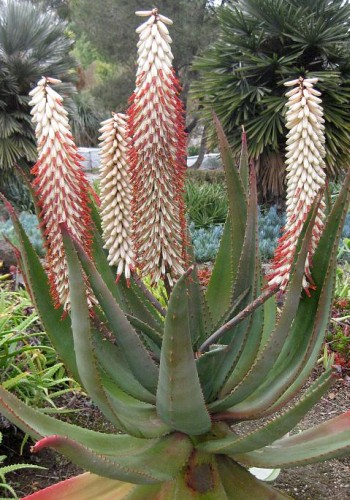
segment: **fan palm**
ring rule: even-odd
[[[37,7],[26,1],[12,0],[0,1],[0,174],[0,190],[4,192],[18,204],[26,203],[25,191],[14,170],[15,165],[19,165],[26,169],[36,158],[36,152],[34,130],[31,123],[30,110],[28,103],[28,92],[42,74],[48,74],[58,78],[63,77],[66,81],[71,82],[73,77],[72,70],[75,61],[68,55],[73,41],[65,35],[66,24],[60,20],[51,12],[44,13]],[[72,84],[68,83],[61,91],[70,93],[73,89]]]
[[[319,78],[318,88],[322,93],[326,131],[326,170],[329,177],[337,176],[346,162],[350,148],[350,54],[349,49],[350,5],[342,0],[238,0],[219,10],[220,32],[216,43],[195,62],[195,69],[199,70],[200,80],[193,85],[193,95],[202,102],[204,118],[208,121],[213,108],[220,118],[233,148],[238,152],[240,144],[241,125],[245,125],[250,139],[250,156],[255,159],[263,195],[280,195],[283,191],[284,167],[283,157],[285,145],[284,82],[302,76]]]

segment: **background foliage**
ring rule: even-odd
[[[241,126],[245,124],[249,141],[250,155],[255,158],[259,176],[259,184],[265,197],[278,196],[284,191],[283,178],[284,166],[283,162],[285,130],[284,126],[285,82],[303,76],[315,76],[319,78],[317,86],[321,91],[326,123],[326,160],[328,175],[335,176],[347,163],[350,147],[350,54],[349,50],[350,4],[341,0],[238,0],[230,3],[219,11],[219,33],[216,41],[202,56],[197,59],[194,66],[201,76],[193,85],[193,96],[200,100],[204,117],[210,129],[212,108],[218,114],[233,148],[238,152],[240,145]]]
[[[8,198],[21,205],[29,205],[28,197],[22,182],[14,171],[15,166],[18,165],[27,170],[36,159],[36,152],[34,132],[31,122],[28,93],[42,75],[47,75],[64,80],[65,84],[60,86],[60,92],[66,95],[71,94],[74,89],[72,82],[74,78],[73,70],[75,63],[69,52],[74,41],[66,35],[67,24],[50,11],[46,12],[26,1],[14,0],[0,0],[0,184],[0,189]]]

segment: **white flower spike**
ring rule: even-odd
[[[286,126],[289,131],[287,135],[286,159],[287,181],[287,197],[286,202],[287,208],[285,229],[276,250],[268,285],[279,284],[282,290],[286,290],[298,238],[311,206],[319,192],[325,185],[326,177],[324,169],[325,144],[323,110],[321,106],[320,92],[312,87],[317,82],[317,78],[305,79],[301,78],[288,82],[284,85],[296,87],[286,93],[288,97],[286,119]],[[310,271],[310,263],[323,229],[325,202],[321,200],[312,235],[311,246],[306,260],[303,286],[306,292],[312,287],[313,283]]]
[[[128,150],[129,140],[127,130],[127,116],[121,113],[117,114],[113,113],[111,118],[103,122],[100,131],[101,150],[100,183],[101,214],[103,234],[106,249],[108,249],[108,260],[111,266],[117,267],[117,282],[123,273],[128,284],[134,265],[134,258],[131,234],[132,220],[131,213],[132,191],[128,158]]]

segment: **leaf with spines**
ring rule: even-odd
[[[233,435],[199,444],[197,448],[212,453],[216,453],[232,455],[247,452],[261,448],[282,437],[293,429],[298,423],[313,406],[325,393],[335,381],[335,376],[333,378],[329,369],[328,372],[324,374],[311,385],[303,397],[292,406],[269,422],[263,425],[257,429],[245,435]],[[225,417],[229,418],[229,412],[226,412]]]
[[[150,403],[155,403],[155,395],[145,389],[139,381],[135,378],[125,357],[122,351],[118,345],[103,337],[99,331],[93,330],[92,332],[93,336],[94,350],[99,364],[103,372],[119,387],[128,394],[142,401]]]
[[[93,348],[87,295],[82,271],[78,257],[66,226],[62,224],[60,226],[68,269],[71,309],[71,316],[74,346],[74,350],[80,379],[84,388],[90,395],[93,400],[110,421],[120,430],[125,430],[114,410],[109,400],[108,395],[102,384],[100,374],[97,367],[97,363]]]
[[[292,436],[283,438],[273,442],[268,446],[248,453],[235,455],[235,459],[246,466],[253,467],[273,468],[276,467],[290,467],[311,464],[317,462],[331,459],[337,457],[347,456],[350,451],[350,411],[339,416],[335,417],[312,428]]]
[[[313,210],[304,226],[303,237],[300,251],[298,254],[294,273],[289,286],[284,306],[279,321],[264,347],[259,353],[250,370],[238,385],[233,389],[229,395],[210,404],[211,410],[216,412],[226,410],[234,406],[243,401],[259,387],[271,368],[271,364],[277,358],[289,332],[299,305],[299,300],[304,272],[304,265],[312,232],[314,217],[315,219],[317,207],[314,206]]]
[[[220,150],[225,171],[228,196],[228,206],[229,210],[218,254],[208,286],[206,296],[208,306],[213,318],[216,326],[226,314],[232,304],[232,297],[234,284],[236,277],[244,239],[247,214],[247,202],[242,183],[230,148],[218,118],[214,114],[214,119],[219,140]]]
[[[73,447],[80,446],[82,450],[86,450],[87,455],[83,458],[78,455],[71,458],[76,463],[81,460],[93,460],[94,456],[98,461],[97,466],[100,474],[108,477],[112,474],[114,478],[118,478],[118,473],[120,479],[137,483],[157,483],[176,476],[187,460],[192,450],[192,445],[190,439],[184,435],[176,433],[158,439],[144,439],[125,435],[100,433],[58,420],[31,408],[0,386],[0,405],[2,413],[21,429],[35,439],[40,439],[51,436],[56,436],[74,443]],[[103,457],[107,459],[103,470]],[[111,462],[113,462],[113,469],[111,472]]]
[[[133,328],[95,267],[79,244],[74,242],[79,257],[85,272],[88,277],[93,291],[99,303],[108,322],[110,331],[114,334],[133,373],[137,379],[145,388],[151,392],[156,390],[158,378],[158,369]]]
[[[174,429],[192,435],[203,434],[209,430],[211,426],[210,416],[206,408],[199,380],[191,342],[189,310],[187,300],[185,299],[188,287],[187,280],[191,279],[192,267],[177,281],[170,297],[165,323],[159,373],[159,380],[157,392],[157,411],[162,420]]]
[[[96,227],[97,221],[92,231],[93,233],[92,251],[94,263],[97,270],[110,291],[125,314],[130,314],[145,323],[151,328],[161,334],[163,330],[163,322],[158,312],[147,298],[139,291],[137,286],[134,281],[132,276],[130,280],[130,286],[127,286],[124,279],[120,279],[117,285],[115,282],[115,274],[109,264],[107,259],[106,252],[103,247],[102,237]],[[95,213],[96,207],[92,211],[94,222],[97,216]]]

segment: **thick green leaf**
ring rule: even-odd
[[[229,395],[222,399],[210,404],[210,409],[216,411],[223,411],[234,406],[243,401],[259,387],[263,383],[266,376],[270,371],[275,361],[278,357],[283,347],[298,309],[303,278],[305,261],[312,232],[313,224],[316,214],[317,207],[315,206],[308,218],[304,226],[304,230],[299,240],[302,241],[301,248],[296,259],[295,270],[288,288],[284,306],[279,321],[263,349],[261,349],[256,359],[248,373]]]
[[[93,333],[94,351],[100,366],[104,373],[108,375],[113,382],[125,392],[131,396],[142,401],[150,403],[155,403],[155,395],[146,390],[134,376],[126,359],[118,345],[113,343],[105,338],[103,338],[100,332],[95,330]]]
[[[80,260],[89,280],[94,293],[106,317],[109,324],[109,328],[115,336],[134,375],[141,384],[147,389],[152,392],[156,390],[158,378],[158,369],[133,328],[95,267],[79,244],[75,242],[75,246],[77,250]]]
[[[214,116],[219,142],[220,150],[225,172],[229,204],[229,211],[217,258],[215,263],[207,291],[206,296],[209,308],[215,324],[223,317],[232,304],[232,294],[242,250],[246,225],[247,211],[247,201],[245,195],[243,186],[233,156],[219,120]]]
[[[257,479],[239,464],[224,456],[220,456],[217,460],[218,468],[222,483],[225,489],[228,499],[247,500],[257,499],[262,500],[281,500],[292,499],[287,494],[277,491],[277,490]]]
[[[119,449],[113,449],[110,445],[98,446],[94,448],[87,447],[65,436],[53,435],[44,438],[34,445],[33,451],[37,452],[47,447],[52,447],[70,459],[74,463],[91,472],[112,479],[133,482],[137,484],[150,484],[168,481],[176,477],[186,463],[192,450],[192,444],[188,437],[179,433],[175,433],[156,440],[144,439],[138,450],[133,449],[131,453],[126,449],[123,454]]]
[[[169,500],[229,500],[221,481],[219,474],[215,458],[207,454],[196,451],[191,456],[188,462],[185,473],[178,476],[175,481],[170,482],[163,485],[161,498]]]
[[[210,417],[206,409],[204,400],[197,372],[189,328],[189,318],[188,301],[186,300],[187,282],[192,272],[192,267],[188,272],[179,279],[174,288],[170,297],[166,318],[160,364],[159,382],[157,392],[157,411],[162,420],[175,430],[195,435],[207,432],[211,426]]]
[[[329,370],[312,384],[304,396],[292,406],[276,417],[271,421],[246,435],[241,436],[233,435],[220,439],[200,443],[197,447],[201,450],[213,453],[228,454],[232,456],[238,453],[245,453],[268,445],[272,442],[281,438],[293,429],[304,416],[324,394],[335,380]]]
[[[162,421],[161,421],[157,414],[155,405],[138,400],[126,393],[117,386],[108,378],[103,378],[103,385],[107,392],[109,400],[113,409],[117,415],[125,431],[132,436],[143,438],[150,438],[161,437],[168,433],[172,430]]]
[[[349,203],[350,169],[345,178],[339,194],[326,221],[324,229],[313,259],[312,275],[316,285],[316,289],[308,300],[308,304],[304,304],[304,308],[309,307],[308,312],[301,310],[299,320],[294,327],[298,329],[299,323],[303,325],[306,319],[312,319],[316,316],[313,337],[318,329],[324,331],[327,325],[333,290],[336,262],[336,256],[338,245]],[[323,341],[322,334],[315,342],[313,351],[308,350],[305,355],[304,366],[295,380],[271,409],[272,410],[292,398],[298,391],[310,374],[313,368]],[[317,314],[315,307],[316,302],[319,302]]]
[[[115,273],[107,261],[106,252],[103,248],[103,242],[99,231],[94,227],[92,232],[93,236],[92,254],[94,263],[100,275],[121,308],[124,312],[135,316],[142,321],[161,334],[163,330],[163,323],[158,312],[147,298],[141,292],[135,284],[132,277],[130,281],[130,286],[127,285],[122,277],[117,285],[115,279]],[[100,220],[95,208],[92,212],[94,219]]]
[[[196,351],[201,343],[205,338],[208,331],[208,323],[209,321],[206,301],[202,287],[199,282],[196,265],[194,265],[193,270],[187,285],[188,287],[188,291],[186,295],[188,301],[189,321],[189,327],[194,350]]]
[[[62,236],[68,268],[72,327],[74,343],[74,347],[79,375],[83,386],[95,403],[109,420],[119,429],[124,430],[122,425],[108,399],[108,397],[102,384],[93,348],[86,286],[80,263],[67,229],[66,226],[61,225],[61,230]]]
[[[243,129],[242,134],[242,139],[240,159],[239,172],[245,192],[248,194],[249,186],[249,160],[247,142],[247,138],[246,133]]]
[[[262,313],[258,308],[251,316],[228,330],[223,337],[222,342],[228,344],[221,357],[217,356],[217,364],[212,373],[212,389],[210,399],[215,398],[224,385],[226,394],[245,374],[255,359],[257,350],[260,345],[262,332]],[[256,182],[254,170],[251,175],[247,220],[243,245],[232,296],[234,303],[243,296],[239,304],[240,309],[243,309],[260,294],[260,265],[257,253],[257,203]]]
[[[299,433],[293,436],[274,441],[271,445],[249,453],[235,455],[235,459],[248,466],[272,468],[277,467],[290,467],[309,464],[326,460],[337,457],[338,458],[350,455],[350,411],[318,425],[308,430]]]
[[[100,433],[79,427],[53,418],[29,407],[0,386],[0,408],[4,416],[25,432],[35,439],[40,439],[44,437],[58,435],[77,442],[83,447],[96,454],[112,458],[115,468],[120,465],[123,480],[142,483],[163,481],[165,475],[173,477],[187,460],[192,448],[190,440],[184,435],[175,434],[159,439],[143,439],[125,435]],[[110,470],[110,464],[106,463],[106,475]]]

